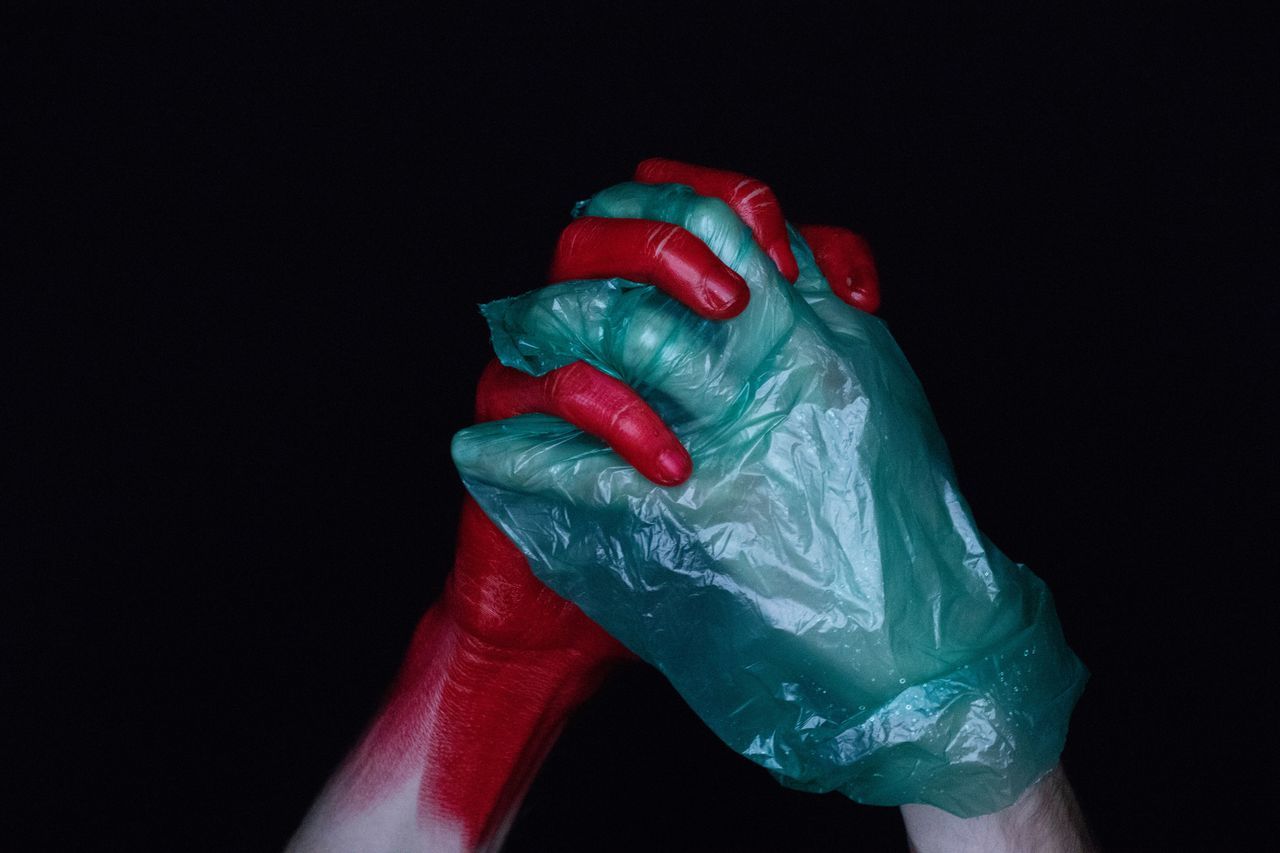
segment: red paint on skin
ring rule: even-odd
[[[532,574],[524,557],[469,496],[464,500],[459,527],[459,542],[453,570],[446,584],[445,601],[453,620],[469,634],[497,650],[571,651],[590,661],[626,655],[625,649],[573,604],[554,593]]]
[[[539,412],[558,416],[606,442],[640,473],[659,485],[675,485],[686,480],[692,471],[692,460],[678,439],[640,396],[626,384],[582,362],[577,362],[535,378],[493,360],[482,375],[477,401],[478,421],[499,419],[529,412]]]
[[[424,768],[419,790],[422,812],[456,819],[471,845],[486,840],[510,816],[572,710],[594,692],[610,666],[631,654],[569,602],[536,580],[523,556],[469,496],[462,507],[455,561],[443,601],[422,619],[400,679],[367,745],[402,765],[407,755]],[[480,422],[536,411],[557,415],[606,441],[642,471],[667,484],[687,479],[693,464],[678,440],[640,397],[625,384],[581,362],[535,378],[494,362],[487,367],[477,388],[476,415]],[[395,778],[377,779],[370,791],[384,790]]]
[[[469,842],[485,841],[518,803],[572,711],[598,688],[607,671],[608,662],[592,661],[574,650],[504,650],[497,654],[489,647],[475,653],[464,639],[441,695],[441,706],[466,712],[450,713],[448,726],[429,745],[427,767],[420,786],[420,802],[427,810],[459,817]]]
[[[875,313],[880,304],[880,295],[878,275],[870,248],[865,239],[848,229],[837,226],[808,225],[797,228],[813,252],[816,262],[834,293],[850,305],[869,313]]]
[[[630,654],[575,607],[536,580],[521,555],[469,497],[463,507],[457,555],[444,600],[429,610],[417,628],[407,658],[386,705],[352,759],[357,770],[344,800],[354,809],[371,805],[404,780],[408,773],[422,772],[419,792],[420,818],[445,817],[459,824],[469,846],[479,844],[500,827],[522,795],[572,710],[594,692],[610,667]]]
[[[353,760],[358,768],[347,801],[356,808],[374,803],[412,772],[422,772],[419,787],[420,818],[445,817],[458,824],[469,846],[483,842],[504,825],[573,709],[595,691],[610,666],[631,655],[576,607],[537,580],[520,552],[468,496],[462,508],[455,561],[443,601],[428,612],[419,625],[404,666],[387,703]],[[654,412],[626,385],[580,362],[534,378],[494,362],[486,370],[477,389],[477,421],[485,421],[533,411],[555,414],[604,439],[658,481],[671,483],[686,479],[692,467],[687,453]]]
[[[760,180],[735,172],[699,166],[662,158],[651,158],[639,164],[633,180],[642,183],[677,183],[689,186],[700,195],[718,198],[727,203],[751,230],[758,244],[773,261],[783,276],[793,284],[798,278],[798,265],[791,250],[781,207],[773,190]]]
[[[749,288],[743,279],[716,256],[706,244],[685,229],[673,224],[638,219],[582,217],[566,227],[558,240],[548,277],[550,282],[617,277],[655,285],[702,316],[712,319],[727,319],[742,313],[750,299]]]

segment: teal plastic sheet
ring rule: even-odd
[[[799,234],[790,231],[801,279],[789,286],[728,207],[679,185],[622,184],[592,198],[583,213],[671,221],[701,237],[752,288],[749,307],[729,322],[704,320],[652,287],[621,280],[568,282],[483,306],[499,359],[535,376],[580,359],[633,385],[671,426],[693,456],[694,474],[680,487],[656,487],[598,440],[551,416],[527,415],[468,428],[454,438],[453,456],[468,491],[527,556],[535,574],[661,672],[723,741],[794,788],[838,791],[866,804],[928,803],[965,817],[1002,809],[1057,762],[1087,671],[1064,642],[1049,591],[1027,568],[1008,559],[976,527],[919,382],[882,320],[849,307],[830,291]]]

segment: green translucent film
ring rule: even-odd
[[[798,233],[790,233],[802,274],[794,288],[782,279],[729,207],[677,185],[622,184],[594,197],[584,211],[590,215],[655,219],[687,227],[749,282],[752,302],[739,318],[705,321],[652,287],[620,280],[568,282],[484,306],[497,355],[505,364],[536,375],[580,358],[634,386],[664,418],[693,455],[694,474],[672,489],[651,484],[599,441],[550,416],[528,415],[466,428],[453,441],[454,460],[470,493],[527,556],[536,575],[666,675],[694,710],[730,747],[773,772],[786,785],[813,791],[838,790],[863,803],[929,803],[964,817],[1002,809],[1056,763],[1087,671],[1065,644],[1048,589],[1035,575],[1000,552],[977,528],[918,380],[881,320],[845,305],[830,291]]]

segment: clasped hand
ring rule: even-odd
[[[965,817],[1001,809],[1055,764],[1086,672],[1063,641],[1048,591],[1026,568],[1009,560],[980,533],[958,488],[948,455],[919,383],[881,320],[855,307],[853,282],[825,277],[801,232],[788,227],[785,254],[722,201],[675,181],[619,184],[594,196],[582,211],[593,229],[616,222],[666,223],[666,235],[690,233],[730,272],[683,290],[590,273],[485,307],[499,361],[529,377],[588,367],[613,378],[614,398],[594,413],[600,428],[586,432],[552,414],[524,414],[478,425],[457,434],[453,456],[471,495],[526,556],[535,575],[663,673],[723,741],[797,788],[842,791],[859,801],[883,804],[928,802]],[[622,418],[635,423],[634,441],[615,450],[594,436]],[[784,276],[786,255],[794,257],[794,286]]]

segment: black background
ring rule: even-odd
[[[997,544],[1050,582],[1069,641],[1093,671],[1063,758],[1099,840],[1112,849],[1225,849],[1244,839],[1269,787],[1257,778],[1276,728],[1268,681],[1276,633],[1264,616],[1274,567],[1270,426],[1277,298],[1263,240],[1274,238],[1274,35],[1262,22],[1217,10],[1121,14],[1082,4],[1063,14],[864,8],[593,11],[312,6],[296,15],[178,5],[183,11],[118,8],[95,20],[73,12],[17,29],[16,98],[5,124],[50,166],[14,169],[14,183],[34,198],[19,217],[53,242],[34,278],[54,307],[8,311],[38,341],[12,350],[15,367],[35,369],[53,404],[30,407],[35,462],[56,496],[24,501],[34,534],[12,577],[28,580],[8,645],[27,664],[9,699],[37,717],[7,736],[39,756],[13,773],[35,810],[13,810],[50,848],[279,849],[378,703],[421,611],[438,595],[450,561],[461,488],[447,454],[450,434],[469,423],[472,387],[489,351],[476,303],[538,286],[570,207],[655,154],[747,172],[774,186],[791,221],[844,224],[868,236],[879,261],[886,319],[928,390],[978,521]],[[620,675],[579,714],[530,792],[507,849],[902,850],[898,813],[786,790],[716,741],[658,676],[638,667]]]

